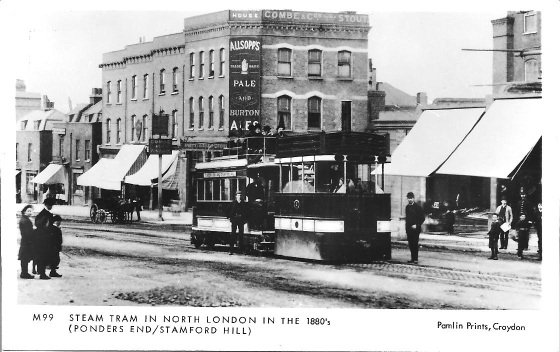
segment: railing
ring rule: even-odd
[[[233,139],[228,142],[227,147],[223,149],[223,153],[221,159],[247,159],[249,164],[257,163],[265,160],[269,157],[276,155],[276,137],[254,136],[256,137],[249,137]]]

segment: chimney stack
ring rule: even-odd
[[[427,94],[424,92],[421,92],[417,93],[417,105],[427,105]]]
[[[102,88],[92,88],[92,93],[90,96],[90,104],[95,104],[102,100]]]
[[[54,102],[52,102],[49,100],[47,95],[43,95],[43,109],[46,111],[53,109],[54,109]]]

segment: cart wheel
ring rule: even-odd
[[[102,209],[98,211],[97,215],[97,219],[99,223],[104,224],[107,218],[107,213]]]
[[[90,209],[90,217],[93,223],[97,223],[98,221],[98,208],[96,204],[92,204],[91,208]]]

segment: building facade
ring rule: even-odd
[[[16,93],[15,97],[16,115],[16,121],[30,112],[34,110],[40,110],[42,107],[41,100],[41,96],[39,93],[27,92],[26,87],[24,80],[18,79],[16,81]]]
[[[281,126],[288,133],[304,133],[314,131],[366,131],[368,127],[367,106],[367,57],[369,24],[368,16],[349,12],[331,13],[268,10],[242,11],[227,10],[210,14],[185,18],[183,32],[154,38],[153,42],[142,42],[128,46],[121,50],[104,54],[101,66],[104,87],[101,156],[110,158],[126,143],[147,144],[152,135],[152,121],[162,115],[167,116],[168,137],[172,138],[174,147],[181,150],[178,166],[181,176],[177,195],[184,206],[188,206],[191,195],[190,173],[195,161],[209,158],[213,146],[223,146],[230,137],[243,137],[253,123],[270,126],[274,130]]]
[[[508,82],[539,82],[542,78],[542,72],[541,59],[542,55],[541,42],[541,12],[537,11],[519,11],[515,12],[509,11],[506,17],[498,19],[492,21],[493,29],[493,94],[497,94],[501,93]]]

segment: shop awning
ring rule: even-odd
[[[430,110],[424,111],[415,125],[396,149],[391,156],[391,163],[385,165],[385,175],[419,176],[426,177],[432,174],[450,155],[470,132],[484,112],[484,108],[466,108],[462,109],[452,109]]]
[[[162,188],[166,190],[176,190],[178,189],[179,177],[180,168],[178,166],[178,158],[175,158],[175,159],[170,167],[163,177],[162,180]],[[153,180],[156,185],[157,183],[157,179]]]
[[[139,171],[134,174],[125,177],[124,183],[142,186],[152,186],[154,178],[156,185],[159,171],[159,155],[153,154],[148,157],[146,162]],[[170,170],[172,166],[176,161],[178,156],[178,151],[172,151],[172,154],[162,156],[162,175],[165,180],[165,176],[169,177],[168,173],[172,171],[174,173],[176,169]]]
[[[66,171],[63,165],[59,164],[50,164],[34,178],[30,182],[41,184],[45,184],[49,185],[52,184],[65,183],[67,178]]]
[[[545,113],[541,98],[530,98],[528,99],[507,99],[494,101],[486,113],[474,129],[436,173],[441,174],[463,175],[483,177],[509,178],[516,169],[525,159],[542,136],[542,130],[544,125]]]
[[[123,145],[113,160],[114,161],[110,169],[106,170],[98,181],[96,186],[103,189],[114,190],[121,190],[121,184],[127,174],[145,149],[145,145]]]
[[[112,169],[112,165],[114,161],[113,159],[100,158],[97,163],[92,166],[89,170],[77,178],[77,184],[81,186],[90,186],[99,187],[98,182],[105,172]]]

